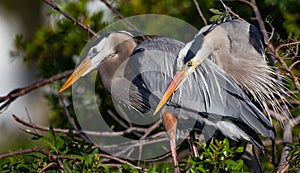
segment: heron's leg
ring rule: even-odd
[[[177,117],[173,115],[174,114],[168,112],[164,112],[162,116],[163,123],[164,125],[170,140],[170,145],[171,149],[172,159],[174,166],[174,173],[179,173],[180,171],[178,165],[177,157],[176,146],[176,135],[177,121]]]
[[[197,147],[195,143],[195,136],[194,131],[191,131],[189,135],[189,141],[188,139],[190,146],[191,149],[193,153],[194,158],[195,157],[199,157],[199,155]]]
[[[261,173],[263,172],[261,163],[259,157],[259,149],[251,144],[247,144],[245,148],[245,150],[242,156],[242,158],[245,162],[251,173]]]

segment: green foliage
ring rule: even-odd
[[[235,153],[242,153],[244,149],[241,147],[236,148],[236,147],[231,148],[229,142],[227,138],[226,137],[223,141],[219,141],[215,139],[211,140],[210,144],[201,144],[199,153],[201,153],[201,156],[196,158],[194,157],[190,158],[188,161],[193,167],[191,170],[192,173],[201,172],[211,172],[215,173],[220,172],[243,172],[244,163],[243,160],[239,159],[235,161],[233,158]]]
[[[223,22],[225,20],[229,18],[230,18],[230,13],[228,11],[222,12],[220,10],[211,8],[212,9],[208,9],[214,14],[209,20],[209,21],[215,23],[219,24]]]
[[[81,28],[68,19],[64,17],[58,12],[52,9],[49,14],[49,18],[50,22],[39,28],[31,38],[25,38],[20,35],[16,36],[15,41],[16,46],[20,52],[22,52],[24,58],[24,62],[37,70],[40,76],[47,78],[70,69],[74,69],[76,60],[77,62],[81,51],[85,45],[92,36],[86,31]],[[58,6],[68,13],[69,15],[74,16],[78,20],[95,31],[100,30],[104,25],[102,21],[103,12],[91,13],[87,10],[89,1],[85,0],[83,1],[59,1]],[[58,97],[58,89],[62,86],[63,81],[57,83],[53,83],[50,85],[53,92],[49,92],[45,94],[51,109],[50,115],[51,119],[51,123],[57,127],[72,128],[68,124],[66,116],[62,116],[64,113]],[[102,95],[105,93],[103,88],[100,88],[98,92]],[[74,116],[72,107],[69,107],[69,113]],[[71,100],[70,93],[69,94],[68,100]],[[68,96],[67,92],[65,95]]]
[[[115,172],[126,172],[135,173],[139,171],[129,165],[123,164],[119,166],[110,166],[100,162],[104,158],[99,155],[99,148],[91,148],[94,146],[82,141],[75,140],[74,135],[70,133],[66,135],[61,133],[57,134],[56,135],[52,127],[50,127],[49,136],[45,136],[34,138],[34,139],[42,142],[44,147],[39,149],[40,152],[34,151],[28,153],[16,155],[2,159],[0,159],[0,168],[1,172],[39,172],[43,170],[46,172],[60,172],[62,169],[66,172],[73,172],[77,173],[86,172],[102,172],[106,173]]]
[[[298,37],[299,39],[300,31],[300,24],[299,26],[300,20],[300,10],[299,12],[300,5],[300,1],[298,0],[265,0],[265,4],[271,8],[276,9],[276,11],[268,11],[269,15],[273,16],[273,18],[277,20],[273,22],[276,23],[276,27],[277,29],[281,27],[282,26],[285,30],[287,34],[287,36],[292,37]],[[277,23],[277,22],[281,22],[282,23]]]
[[[288,150],[290,151],[288,155],[287,160],[289,164],[289,171],[292,172],[299,172],[300,170],[300,142],[299,140],[298,144],[296,144],[292,143],[288,144],[289,149]]]

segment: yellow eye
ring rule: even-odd
[[[97,53],[97,48],[93,47],[95,48],[92,49],[93,53]]]
[[[186,63],[186,66],[192,66],[194,64],[192,63],[194,62],[190,61]]]

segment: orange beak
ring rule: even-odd
[[[91,58],[86,58],[72,74],[67,80],[64,84],[60,89],[59,91],[60,93],[67,89],[68,88],[78,80],[91,66]]]
[[[166,91],[160,101],[154,112],[154,115],[162,108],[174,92],[175,91],[177,90],[179,86],[188,74],[189,74],[188,71],[184,70],[180,70],[182,71],[177,71],[173,79],[170,83]]]

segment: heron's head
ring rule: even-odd
[[[129,32],[123,31],[115,31],[117,32],[113,32],[105,34],[100,37],[95,41],[95,45],[91,47],[87,54],[85,58],[81,63],[74,71],[73,73],[67,80],[58,92],[62,92],[68,88],[74,83],[81,77],[98,68],[104,60],[109,59],[116,58],[120,52],[124,52],[124,46],[119,46],[129,40],[132,40],[133,36]]]
[[[213,48],[205,35],[200,33],[200,34],[196,35],[192,41],[187,43],[180,51],[178,55],[177,62],[177,71],[160,101],[154,113],[155,114],[161,109],[171,96],[179,87],[184,81],[189,74],[193,73],[198,66],[209,56],[210,56],[213,51]]]

